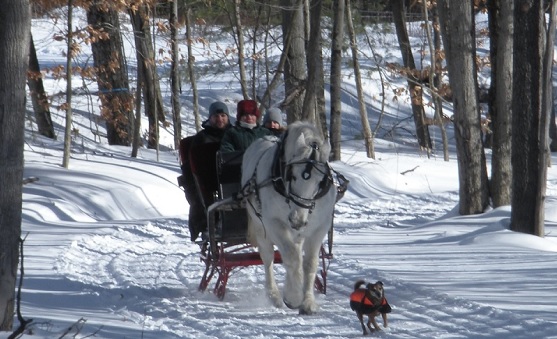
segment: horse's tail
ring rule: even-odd
[[[355,282],[354,286],[354,290],[356,290],[360,288],[361,286],[365,284],[365,281],[363,280],[359,280]]]

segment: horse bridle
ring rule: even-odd
[[[310,145],[312,150],[309,158],[290,162],[284,164],[284,167],[281,166],[281,178],[275,178],[283,181],[284,189],[277,189],[277,185],[275,185],[276,191],[285,197],[287,203],[292,202],[298,206],[303,208],[310,209],[310,214],[315,206],[315,201],[326,195],[333,182],[330,165],[326,162],[316,160],[319,149],[319,145],[315,142]],[[292,173],[292,167],[295,165],[302,165],[305,164],[305,168],[301,175],[303,180],[308,180],[311,178],[313,169],[322,174],[323,178],[319,183],[317,192],[313,197],[309,198],[302,197],[294,193],[291,188],[293,181],[297,179]],[[319,168],[319,165],[323,165],[324,169]]]
[[[347,189],[349,181],[341,174],[330,167],[328,162],[320,161],[316,160],[316,155],[319,150],[319,145],[315,142],[311,144],[312,152],[308,159],[299,160],[286,163],[284,159],[284,146],[288,131],[280,139],[276,141],[279,145],[275,151],[274,159],[271,171],[271,176],[262,182],[256,183],[256,171],[255,169],[250,180],[245,183],[240,192],[236,195],[235,199],[239,201],[252,194],[255,194],[260,205],[259,196],[259,189],[272,184],[276,192],[286,198],[286,204],[291,201],[299,207],[308,209],[311,214],[317,200],[327,194],[330,188],[335,183],[335,177],[338,181],[336,201],[340,200]],[[319,183],[318,192],[311,198],[304,198],[292,192],[291,184],[294,177],[292,173],[292,166],[304,164],[307,165],[302,173],[302,179],[309,180],[311,177],[313,169],[322,174],[323,178]],[[252,207],[260,219],[262,214],[253,205]],[[318,165],[324,165],[324,170],[320,169]],[[333,173],[336,175],[333,179]],[[288,183],[288,190],[286,184],[286,183]],[[257,169],[257,164],[254,168]]]

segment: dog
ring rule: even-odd
[[[354,290],[350,296],[350,306],[353,311],[355,311],[360,322],[363,331],[363,335],[367,335],[367,331],[363,321],[364,316],[368,315],[367,327],[371,333],[375,330],[380,331],[381,329],[374,318],[380,314],[381,314],[385,329],[388,325],[387,314],[391,312],[391,307],[388,303],[385,294],[382,281],[378,281],[374,283],[367,283],[363,280],[357,280],[354,285]],[[371,324],[373,324],[374,329],[372,329]]]

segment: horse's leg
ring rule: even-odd
[[[294,309],[300,307],[303,299],[302,282],[303,277],[302,266],[302,257],[301,244],[288,241],[283,241],[282,246],[279,246],[281,253],[283,263],[286,273],[286,280],[283,288],[284,302],[288,307]]]
[[[303,301],[300,308],[300,314],[314,314],[317,310],[317,306],[314,295],[314,286],[319,256],[321,245],[321,241],[313,239],[306,239],[304,246],[303,269]]]
[[[276,283],[273,266],[274,260],[274,247],[272,243],[262,237],[258,237],[258,249],[259,253],[264,265],[266,282],[265,285],[268,296],[272,302],[275,307],[282,307],[282,299],[281,294]]]

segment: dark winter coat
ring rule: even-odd
[[[190,237],[192,241],[196,240],[200,233],[205,232],[207,223],[206,211],[206,207],[213,202],[213,193],[217,187],[217,180],[215,155],[226,129],[221,129],[210,126],[209,119],[202,123],[203,129],[194,135],[183,139],[180,150],[181,159],[182,163],[183,181],[186,197],[190,206],[189,213],[189,223]],[[229,123],[228,128],[233,127]]]
[[[220,152],[225,153],[239,151],[244,152],[256,139],[263,137],[267,135],[271,135],[271,132],[266,128],[258,125],[252,129],[241,127],[237,121],[236,125],[226,131],[221,141]]]
[[[202,124],[203,129],[198,132],[193,138],[192,145],[196,145],[215,142],[220,142],[226,130],[232,126],[230,123],[226,129],[221,129],[211,126],[209,120],[205,120]]]

